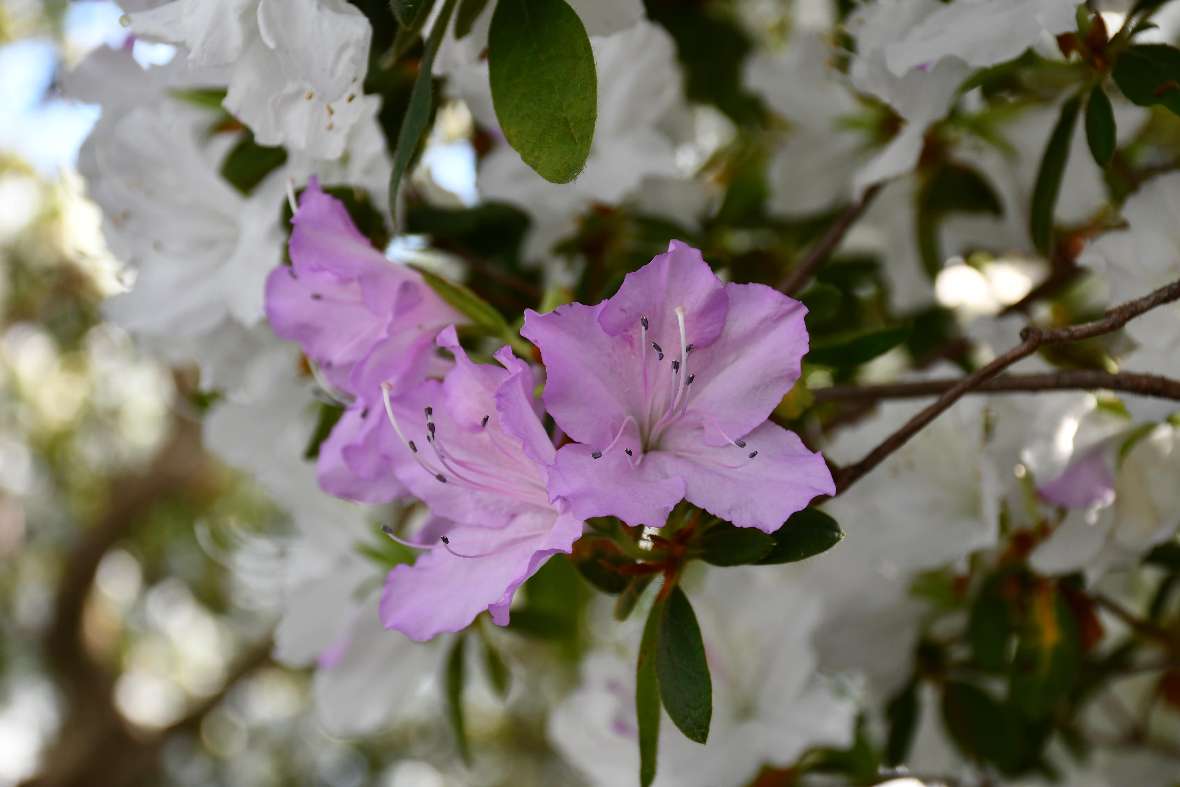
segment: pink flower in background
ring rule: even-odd
[[[399,480],[437,516],[453,521],[455,526],[412,565],[397,566],[389,573],[379,611],[384,625],[419,641],[465,628],[481,612],[489,610],[495,623],[505,626],[513,593],[554,553],[569,553],[582,531],[584,521],[550,502],[547,486],[556,451],[542,424],[533,392],[535,381],[532,369],[504,347],[495,356],[503,367],[472,363],[459,344],[453,327],[442,331],[437,342],[455,355],[455,364],[442,381],[428,380],[402,393],[396,386],[387,386],[386,410],[398,439],[396,470]]]
[[[806,448],[797,436],[766,419],[799,377],[801,360],[809,345],[801,303],[760,284],[725,284],[718,279],[697,250],[673,240],[668,251],[627,276],[616,295],[595,306],[571,304],[544,315],[527,311],[522,334],[540,348],[547,377],[544,399],[548,412],[577,444],[564,446],[557,454],[549,486],[552,498],[565,501],[579,518],[614,515],[633,525],[662,526],[674,504],[684,499],[736,524],[771,532],[818,495],[834,493],[833,479],[822,457]]]
[[[1045,501],[1067,508],[1087,508],[1098,505],[1104,506],[1113,503],[1115,496],[1115,479],[1112,467],[1113,453],[1117,453],[1118,444],[1106,440],[1082,452],[1054,479],[1039,487],[1038,492]]]
[[[317,471],[323,489],[341,497],[369,502],[387,502],[402,493],[402,487],[391,474],[392,431],[381,413],[380,385],[384,382],[411,384],[446,369],[434,351],[434,338],[443,327],[463,319],[434,293],[414,270],[391,262],[358,231],[341,202],[322,191],[315,177],[310,180],[292,220],[294,226],[289,245],[292,264],[274,269],[267,280],[265,309],[271,326],[278,336],[298,342],[329,384],[354,400],[321,448]]]

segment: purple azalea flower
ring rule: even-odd
[[[382,623],[418,641],[463,629],[481,612],[488,609],[495,624],[506,625],[513,592],[554,553],[569,553],[583,529],[583,521],[549,500],[549,474],[556,452],[541,423],[537,402],[532,394],[535,383],[532,369],[504,347],[495,356],[503,368],[472,362],[460,346],[453,327],[439,334],[438,344],[454,353],[455,364],[443,380],[428,380],[400,394],[395,386],[386,386],[386,411],[398,439],[395,469],[401,482],[435,514],[456,524],[412,565],[396,566],[388,576],[380,608]]]
[[[383,381],[415,382],[444,369],[434,350],[434,338],[444,326],[463,320],[428,287],[413,269],[392,263],[357,230],[342,203],[321,190],[315,178],[311,178],[292,220],[294,226],[289,245],[292,264],[275,269],[267,279],[265,307],[269,321],[277,336],[298,342],[329,384],[352,399],[352,403],[321,448],[317,469],[321,487],[337,496],[368,502],[386,502],[405,492],[391,472],[393,432],[381,414],[380,386]]]
[[[1088,508],[1099,505],[1103,506],[1111,504],[1115,497],[1115,480],[1111,466],[1113,458],[1109,455],[1117,450],[1117,446],[1104,441],[1084,451],[1065,468],[1059,476],[1039,487],[1038,492],[1041,498],[1053,504],[1067,508]]]
[[[732,523],[771,532],[818,495],[835,493],[832,477],[821,455],[808,450],[796,435],[766,419],[800,375],[800,362],[808,347],[803,305],[764,285],[721,283],[697,250],[673,240],[667,252],[626,277],[616,295],[595,306],[569,304],[545,315],[527,311],[522,334],[540,348],[547,376],[543,401],[560,428],[577,442],[558,450],[549,486],[551,497],[565,502],[581,518],[614,515],[632,525],[663,526],[672,507],[683,498]]]

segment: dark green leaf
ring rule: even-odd
[[[433,272],[417,266],[412,266],[419,272],[427,284],[445,302],[470,320],[476,326],[490,335],[504,337],[512,333],[506,321],[498,311],[466,286],[448,280]]]
[[[664,605],[663,600],[657,599],[651,609],[645,625],[637,659],[636,694],[636,709],[640,756],[640,787],[650,787],[656,775],[661,706],[659,681],[657,670],[657,655]]]
[[[621,569],[632,562],[609,538],[582,538],[575,546],[573,556],[574,563],[582,577],[599,590],[612,595],[622,593],[629,584],[631,578]]]
[[[252,135],[247,135],[233,147],[222,162],[220,173],[236,190],[243,194],[249,194],[272,172],[283,165],[287,159],[287,152],[281,147],[273,147],[258,145],[253,139]]]
[[[807,317],[809,325],[819,322],[824,322],[837,314],[843,299],[843,295],[839,289],[831,285],[820,283],[813,283],[799,298],[809,310]]]
[[[488,0],[461,0],[456,15],[454,33],[456,40],[461,39],[470,33],[474,23],[487,6]]]
[[[1169,541],[1152,548],[1144,558],[1144,562],[1174,571],[1180,571],[1180,542]]]
[[[430,13],[434,0],[412,0],[418,8],[405,24],[399,24],[394,38],[388,58],[390,62],[397,63],[420,39],[422,29],[430,17]]]
[[[466,733],[462,696],[464,691],[466,666],[464,655],[466,636],[458,635],[447,656],[445,674],[445,691],[447,718],[454,736],[457,750],[464,762],[470,764],[470,753]]]
[[[597,80],[593,53],[584,25],[565,0],[498,0],[489,31],[489,76],[494,109],[506,139],[528,165],[547,180],[557,183],[569,183],[580,173],[590,153],[597,113]]]
[[[700,558],[711,565],[720,566],[738,566],[757,562],[766,556],[775,545],[775,541],[773,537],[756,529],[750,528],[736,527],[727,523],[720,523],[709,528],[702,536],[696,545]]]
[[[511,673],[505,662],[488,637],[481,634],[481,641],[483,661],[490,682],[496,694],[502,698],[506,697],[511,685]]]
[[[674,587],[664,603],[656,660],[659,686],[662,703],[670,718],[689,739],[703,744],[707,741],[712,710],[711,679],[699,626],[689,600],[680,587]]]
[[[615,604],[614,613],[615,619],[621,621],[626,620],[634,609],[642,595],[654,578],[655,574],[646,574],[633,577],[620,595]]]
[[[888,724],[888,735],[884,754],[885,762],[890,765],[897,765],[906,761],[916,730],[920,710],[918,692],[919,685],[917,680],[912,680],[889,701],[886,707],[886,717]]]
[[[968,620],[967,637],[975,663],[983,669],[999,671],[1004,670],[1008,663],[1010,652],[1009,644],[1013,635],[1013,623],[1008,604],[1001,592],[1006,575],[1000,574],[990,578],[984,583],[971,607]]]
[[[321,444],[329,435],[336,424],[344,413],[344,408],[339,404],[320,403],[318,410],[316,425],[302,456],[306,460],[315,460],[318,456]]]
[[[983,690],[969,683],[953,681],[945,685],[942,700],[942,716],[948,732],[958,748],[970,757],[994,764],[1005,772],[1010,773],[1019,769],[1024,757],[1023,733],[1019,718]]]
[[[1070,696],[1077,678],[1081,661],[1081,648],[1076,621],[1063,593],[1052,587],[1041,587],[1035,591],[1010,672],[1009,693],[1010,702],[1017,706],[1030,718],[1042,718],[1051,713],[1057,705]]]
[[[411,25],[421,12],[429,9],[430,4],[429,0],[390,0],[390,5],[398,24],[404,27]]]
[[[812,557],[826,551],[843,539],[844,535],[836,521],[824,512],[811,508],[807,508],[792,515],[784,525],[772,535],[776,543],[771,551],[757,563],[764,565],[796,562]]]
[[[433,106],[433,61],[449,23],[456,0],[444,0],[444,4],[428,37],[419,66],[419,72],[414,84],[395,146],[389,190],[390,207],[396,216],[397,197],[401,181],[407,171],[430,122]]]
[[[830,338],[813,345],[806,359],[812,363],[836,367],[849,367],[866,363],[883,354],[906,341],[910,330],[909,326],[895,327]]]
[[[1080,97],[1072,97],[1063,105],[1057,122],[1046,145],[1037,175],[1031,206],[1030,232],[1036,248],[1043,254],[1048,255],[1051,251],[1053,239],[1054,213],[1069,153],[1070,145],[1080,106]]]
[[[1116,122],[1111,103],[1099,84],[1095,85],[1089,96],[1086,109],[1085,126],[1088,144],[1095,161],[1101,167],[1105,167],[1113,156],[1116,144]]]
[[[1180,114],[1180,50],[1165,44],[1144,44],[1130,47],[1119,56],[1112,72],[1113,79],[1126,98],[1137,105],[1146,106],[1161,104],[1174,113]]]

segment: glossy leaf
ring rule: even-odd
[[[1085,127],[1088,144],[1095,161],[1101,167],[1105,167],[1110,161],[1114,153],[1116,144],[1116,123],[1111,102],[1100,86],[1096,85],[1091,91],[1086,105]]]
[[[653,573],[633,577],[623,590],[616,602],[614,609],[614,616],[617,621],[625,621],[634,609],[646,588],[650,585],[655,576]]]
[[[844,538],[844,534],[835,520],[824,512],[811,508],[807,508],[794,514],[773,536],[775,543],[770,552],[757,563],[764,565],[796,562],[812,557],[828,550]]]
[[[890,700],[886,707],[886,719],[888,723],[888,732],[884,755],[887,764],[896,765],[903,763],[907,758],[916,732],[920,709],[918,693],[919,685],[917,680],[912,680]]]
[[[1125,97],[1136,105],[1145,106],[1161,104],[1174,113],[1180,114],[1180,49],[1164,44],[1145,44],[1130,47],[1119,56],[1112,72],[1113,79]]]
[[[638,729],[640,760],[640,772],[639,779],[641,787],[650,787],[656,776],[661,705],[659,681],[657,670],[657,658],[664,601],[658,599],[651,609],[644,628],[637,661],[636,690],[636,712]]]
[[[681,588],[675,586],[664,602],[657,651],[657,672],[662,703],[670,718],[688,738],[702,744],[707,741],[712,711],[711,680],[703,642],[695,614],[687,597]]]
[[[465,717],[462,699],[466,676],[465,648],[466,636],[458,635],[447,656],[445,672],[445,687],[446,715],[454,737],[457,750],[464,762],[469,764],[471,760],[465,725]]]
[[[1074,96],[1063,105],[1057,122],[1046,145],[1037,174],[1031,206],[1030,231],[1035,246],[1043,254],[1048,255],[1051,251],[1053,239],[1054,213],[1069,154],[1070,145],[1080,107],[1080,98]]]
[[[773,537],[757,529],[736,527],[727,523],[720,523],[709,528],[701,537],[695,545],[701,559],[709,564],[717,566],[735,566],[755,563],[765,557],[776,544]]]
[[[498,0],[489,31],[489,78],[495,112],[506,139],[528,165],[546,180],[557,183],[569,183],[581,172],[590,153],[597,113],[597,77],[591,44],[581,20],[564,0]]]
[[[389,202],[395,216],[399,188],[430,122],[433,110],[433,62],[449,23],[456,0],[445,0],[428,38],[419,65],[419,72],[414,84],[398,136],[393,157],[393,164],[389,187]]]
[[[429,270],[416,266],[412,266],[420,273],[427,284],[445,302],[467,318],[476,326],[491,335],[503,336],[513,333],[503,316],[492,306],[466,286],[451,281]]]

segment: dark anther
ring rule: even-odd
[[[626,450],[625,448],[625,453],[629,456],[633,456],[633,453],[631,449],[627,448]]]
[[[441,536],[440,539],[443,544],[448,545],[450,544],[450,539],[446,536]]]
[[[645,330],[649,328],[649,319],[645,316],[641,316],[641,325]]]
[[[657,343],[653,341],[651,344],[652,348],[659,354],[662,359],[663,353],[661,346]]]
[[[735,441],[735,445],[740,448],[745,448],[747,444],[744,440],[739,439]]]
[[[593,459],[600,459],[602,456],[602,452],[600,451],[594,451],[591,455]]]
[[[426,406],[424,409],[425,414],[427,417],[431,417],[433,413],[433,410],[432,406]]]
[[[432,422],[428,422],[427,427],[430,437],[434,436],[436,429],[436,425]]]
[[[685,383],[687,387],[687,385],[691,385],[695,379],[695,374],[689,374],[686,379]]]
[[[408,446],[413,453],[417,453],[418,450],[416,445],[415,445],[414,441],[410,440],[409,442],[408,440]]]
[[[441,473],[437,473],[435,477],[439,482],[443,483],[447,483],[447,479],[446,476]]]
[[[322,300],[323,296],[319,293],[313,293],[309,296],[314,300]]]
[[[481,420],[481,428],[486,427],[487,424],[490,418],[490,415],[485,415]]]
[[[748,458],[751,459],[755,458],[758,454],[758,450],[754,450],[748,454]]]
[[[691,352],[695,349],[694,345],[690,343],[686,346],[685,350],[686,354]]]
[[[674,373],[678,373],[680,368],[680,363],[678,360],[674,360],[671,362],[671,366]]]
[[[369,413],[369,407],[364,407],[360,415],[361,419],[366,419]]]

